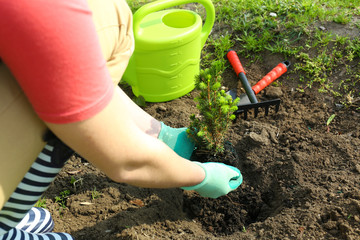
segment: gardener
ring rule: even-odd
[[[0,239],[30,239],[36,235],[40,235],[45,239],[72,239],[70,235],[62,233],[51,233],[53,226],[49,213],[45,210],[32,207],[51,183],[66,161],[75,151],[99,168],[113,180],[141,187],[162,188],[180,187],[198,192],[205,197],[217,198],[235,189],[241,184],[242,179],[239,169],[219,163],[195,163],[188,160],[194,147],[187,137],[184,128],[177,129],[169,127],[153,118],[132,102],[122,90],[117,86],[133,51],[132,18],[130,10],[124,0],[55,0],[51,1],[27,0],[10,1],[0,0],[0,102],[0,132]],[[48,133],[49,128],[55,135]]]

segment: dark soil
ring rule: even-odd
[[[319,94],[315,87],[302,93],[297,91],[298,79],[290,71],[278,80],[282,84],[268,87],[257,96],[260,101],[278,98],[282,99],[279,112],[270,111],[268,117],[261,114],[256,118],[249,117],[246,121],[239,117],[232,125],[228,138],[236,152],[231,164],[239,168],[243,174],[244,182],[237,190],[215,200],[200,197],[197,193],[178,189],[143,189],[113,182],[97,169],[77,156],[71,158],[45,195],[46,206],[52,213],[55,220],[55,231],[69,232],[77,239],[280,239],[347,239],[360,239],[360,141],[359,106],[346,108],[336,105],[337,101],[330,94]],[[189,126],[189,114],[197,112],[193,98],[197,93],[193,91],[187,96],[165,103],[149,103],[144,109],[156,118],[173,127]],[[244,64],[248,78],[252,85],[284,59],[274,55],[265,55],[262,63]],[[237,78],[230,68],[224,75],[224,85],[229,88],[237,87]],[[68,189],[72,192],[66,200],[66,209],[61,209],[54,199],[61,192]],[[335,69],[333,79],[341,79],[342,69]],[[336,116],[327,129],[326,121],[335,112]],[[72,179],[79,180],[74,184],[70,184]]]

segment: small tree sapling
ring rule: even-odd
[[[224,146],[226,134],[231,124],[235,118],[234,112],[237,110],[238,97],[234,101],[231,96],[221,89],[222,83],[221,71],[222,67],[222,62],[214,62],[214,64],[209,68],[200,71],[199,75],[196,76],[195,87],[199,91],[199,95],[193,100],[197,103],[197,107],[199,111],[199,115],[192,114],[190,117],[191,123],[187,130],[189,137],[194,140],[199,149],[206,149],[210,151],[215,155],[224,151]]]

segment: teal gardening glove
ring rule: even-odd
[[[158,138],[166,144],[172,149],[180,156],[189,160],[191,156],[194,149],[195,145],[188,137],[186,131],[187,128],[173,128],[166,125],[162,122],[161,123],[161,129]]]
[[[216,198],[225,195],[231,191],[236,189],[241,184],[243,179],[241,173],[237,168],[221,163],[216,163],[212,162],[206,163],[194,162],[200,165],[204,170],[206,175],[204,180],[199,184],[194,186],[188,187],[182,187],[182,189],[187,190],[194,190],[198,192],[201,196],[205,197]],[[173,128],[168,126],[161,122],[161,129],[158,138],[166,144],[172,149],[179,155],[189,160],[191,156],[194,149],[195,145],[188,137],[186,131],[187,128]]]
[[[194,186],[187,187],[183,187],[180,189],[187,190],[194,190],[204,197],[217,198],[221,196],[225,195],[231,191],[235,190],[242,182],[243,178],[240,172],[237,168],[221,163],[210,162],[206,163],[195,162],[203,168],[205,172],[205,179],[201,183]]]

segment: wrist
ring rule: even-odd
[[[161,128],[160,132],[158,136],[158,139],[162,141],[178,154],[180,156],[189,160],[191,156],[195,146],[193,142],[189,139],[187,134],[186,131],[187,128],[173,128],[164,124],[165,123],[161,122]]]
[[[167,130],[168,131],[172,128],[168,126],[161,121],[160,124],[160,130],[157,138],[164,141],[163,139],[167,138],[166,137]]]

